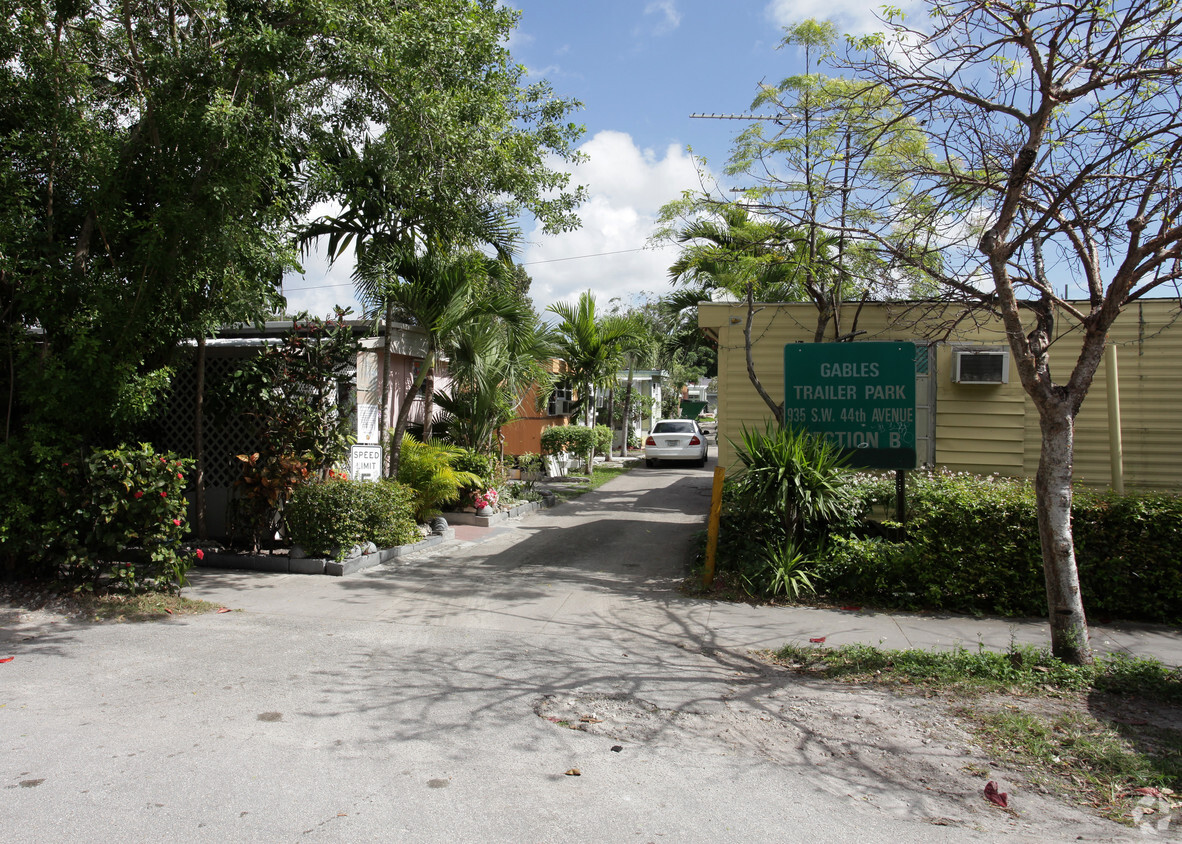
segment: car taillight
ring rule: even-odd
[[[656,441],[651,435],[646,438],[645,443],[646,446],[656,446]]]
[[[702,444],[698,436],[694,435],[690,440],[689,445],[692,446]]]

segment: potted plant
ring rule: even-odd
[[[476,508],[476,514],[480,516],[491,516],[494,512],[500,495],[494,487],[483,491],[476,491],[474,498],[474,504]]]

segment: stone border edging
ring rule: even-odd
[[[302,557],[292,558],[287,555],[273,555],[263,554],[246,556],[233,554],[206,553],[199,567],[221,568],[262,572],[342,576],[383,564],[391,560],[423,551],[455,538],[454,530],[448,529],[444,534],[430,536],[412,544],[382,549],[374,553],[351,557],[342,561],[312,557]]]

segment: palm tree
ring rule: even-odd
[[[502,262],[477,253],[455,253],[436,245],[421,252],[402,249],[369,251],[358,263],[356,273],[366,299],[383,301],[389,312],[398,313],[426,332],[427,347],[421,367],[401,402],[389,445],[388,476],[397,477],[401,441],[406,431],[413,397],[427,384],[424,413],[424,440],[430,436],[433,395],[434,369],[446,348],[455,345],[460,334],[484,315],[499,316],[510,330],[520,330],[521,310],[517,299],[490,286],[480,284],[504,269]]]
[[[617,315],[597,316],[595,297],[585,290],[580,296],[576,305],[564,302],[552,304],[547,310],[559,316],[561,321],[555,330],[559,354],[580,391],[580,400],[588,427],[594,425],[594,392],[597,387],[614,385],[625,352],[643,342],[643,331],[634,319]]]
[[[448,350],[452,389],[450,395],[439,395],[438,406],[447,413],[448,437],[452,442],[483,452],[491,452],[499,438],[499,428],[515,419],[523,397],[532,385],[545,381],[548,375],[542,364],[556,354],[548,328],[538,320],[532,309],[524,299],[517,299],[521,313],[511,320],[489,315],[483,316],[464,330]]]
[[[398,156],[397,146],[367,142],[358,149],[345,139],[329,147],[330,164],[343,174],[342,211],[335,216],[325,215],[310,223],[300,234],[298,241],[304,249],[324,237],[330,264],[341,257],[353,245],[356,260],[353,276],[360,300],[367,305],[367,315],[373,319],[375,333],[384,314],[385,326],[384,364],[379,375],[379,441],[386,444],[389,387],[394,343],[392,328],[396,312],[399,279],[394,269],[398,257],[447,243],[453,249],[469,249],[489,245],[502,260],[509,261],[516,250],[520,236],[519,229],[493,204],[454,215],[454,208],[440,208],[429,195],[405,195],[388,179],[389,155]],[[429,373],[428,394],[433,395],[433,371]],[[428,413],[425,433],[429,435],[431,417]]]
[[[744,332],[747,372],[753,387],[771,410],[778,423],[783,421],[783,408],[765,390],[754,369],[751,334],[756,299],[763,301],[799,301],[806,293],[802,280],[809,274],[818,272],[808,257],[816,252],[808,248],[808,235],[781,221],[754,219],[742,206],[728,205],[717,210],[716,218],[695,219],[677,234],[678,241],[687,245],[669,271],[672,280],[700,285],[701,290],[721,289],[746,301],[747,311]]]

